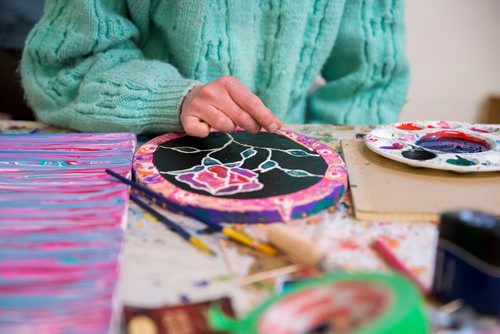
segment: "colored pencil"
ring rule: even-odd
[[[216,254],[210,247],[205,244],[199,239],[190,234],[190,233],[177,224],[172,221],[141,200],[134,194],[130,194],[130,199],[143,209],[148,212],[175,232],[184,239],[202,251],[210,254],[215,256]]]
[[[424,285],[405,265],[402,261],[398,259],[396,255],[391,251],[384,241],[378,239],[373,242],[372,246],[386,263],[393,269],[406,277],[416,285],[423,295],[428,295],[428,289]]]
[[[267,271],[262,272],[244,277],[239,280],[240,285],[249,285],[258,282],[290,274],[298,271],[304,269],[304,267],[296,264],[288,266],[279,268]]]
[[[218,244],[222,252],[223,258],[228,271],[229,275],[233,277],[236,276],[235,271],[229,256],[226,245],[225,246],[226,240],[219,240]]]
[[[217,223],[211,221],[195,212],[186,209],[179,204],[175,203],[161,195],[136,182],[126,178],[109,169],[104,170],[112,176],[129,185],[157,204],[163,207],[181,212],[203,223],[213,230],[221,233],[233,240],[257,250],[268,255],[277,255],[278,251],[271,246],[229,226],[223,226]]]

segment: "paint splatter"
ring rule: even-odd
[[[361,246],[357,243],[351,240],[342,240],[339,245],[341,249],[345,249],[350,250],[359,249],[360,247]]]
[[[194,286],[199,287],[205,287],[209,285],[210,283],[211,282],[205,279],[201,280],[198,280],[194,282],[193,283]]]
[[[398,243],[400,242],[396,239],[385,235],[380,238],[385,242],[385,243],[388,247],[392,249],[398,247],[400,243]]]
[[[29,135],[0,135],[0,333],[25,332],[27,327],[30,333],[108,333],[111,317],[118,272],[118,258],[123,237],[122,225],[128,194],[127,186],[114,180],[104,172],[104,168],[110,168],[124,176],[129,174],[135,142],[133,134],[56,134],[50,135],[33,134]]]
[[[191,298],[186,294],[181,294],[180,293],[179,298],[181,302],[186,304],[191,302]]]

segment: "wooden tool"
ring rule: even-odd
[[[298,234],[293,231],[284,224],[272,224],[267,227],[267,234],[269,242],[281,251],[294,263],[316,268],[322,271],[329,271],[335,268],[327,268],[325,260],[325,254],[321,251],[318,248],[314,243]]]

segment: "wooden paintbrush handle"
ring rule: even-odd
[[[311,241],[306,239],[283,224],[272,224],[267,227],[267,233],[269,242],[271,243],[284,253],[293,263],[314,267],[323,270],[321,267],[324,255]]]

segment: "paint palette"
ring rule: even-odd
[[[379,127],[371,131],[365,138],[366,145],[373,151],[385,157],[416,167],[422,167],[461,172],[479,172],[500,171],[500,125],[481,125],[472,123],[439,121],[418,121],[416,122],[402,122]]]
[[[206,138],[197,138],[178,133],[169,133],[158,137],[141,146],[134,159],[134,167],[137,179],[141,183],[187,209],[205,216],[215,222],[259,223],[289,220],[302,217],[333,205],[342,196],[347,185],[347,175],[344,163],[339,155],[326,145],[305,136],[286,131],[275,133],[262,132],[254,135],[242,131],[229,134],[214,131]]]

